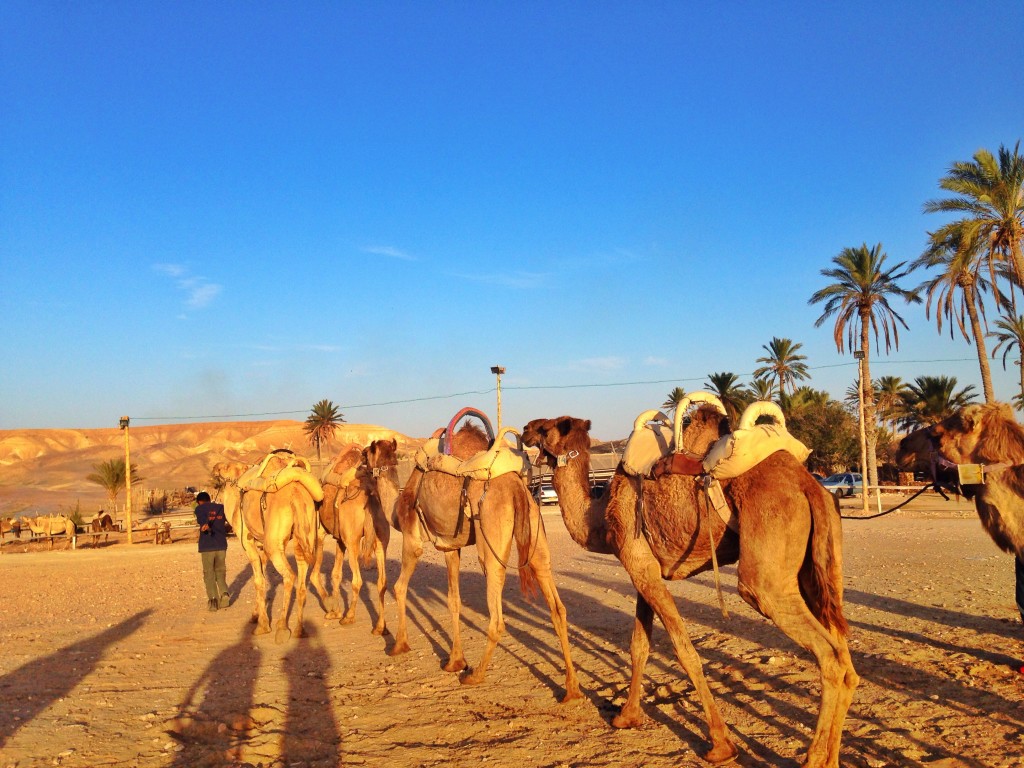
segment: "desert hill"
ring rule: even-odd
[[[19,514],[45,514],[80,504],[86,519],[108,503],[104,489],[86,479],[96,464],[124,457],[124,433],[119,429],[90,429],[0,430],[0,516]],[[288,420],[141,426],[130,426],[130,460],[143,479],[138,494],[207,485],[211,465],[220,460],[255,461],[272,449],[289,448],[315,462],[317,453],[308,441],[302,422]],[[396,438],[401,453],[407,453],[423,442],[375,425],[343,424],[330,444],[321,448],[324,461],[335,455],[344,443],[366,445],[374,439]],[[133,484],[133,504],[139,500]]]

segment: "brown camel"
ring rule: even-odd
[[[339,618],[342,625],[354,622],[357,603],[363,583],[360,564],[368,566],[375,556],[377,571],[378,618],[372,633],[380,636],[387,633],[384,611],[384,598],[387,586],[386,566],[386,552],[390,537],[390,523],[384,511],[393,509],[399,493],[397,466],[397,442],[393,440],[377,440],[364,449],[354,445],[344,448],[320,478],[325,497],[318,506],[320,523],[338,543],[338,553],[332,569],[333,601],[326,618]],[[340,588],[344,559],[346,555],[352,574],[352,598],[343,617],[340,610]],[[319,572],[324,550],[320,547],[314,568]]]
[[[905,469],[933,470],[935,479],[955,487],[966,497],[974,500],[979,517],[986,530],[1000,548],[1024,560],[1024,427],[1017,423],[1009,405],[999,403],[969,405],[935,425],[915,431],[902,440],[896,455],[896,464]],[[960,482],[955,465],[983,465],[983,483]]]
[[[566,612],[553,581],[549,546],[537,506],[522,476],[511,472],[489,480],[469,480],[439,471],[425,471],[415,468],[397,502],[392,523],[403,533],[401,573],[394,588],[399,620],[392,656],[409,650],[405,597],[426,536],[445,556],[448,578],[448,603],[452,621],[452,647],[444,669],[451,672],[464,671],[459,680],[465,684],[479,684],[485,680],[486,670],[504,628],[502,594],[513,538],[517,546],[521,589],[528,595],[538,587],[547,604],[562,651],[566,669],[564,702],[582,697],[568,644]],[[459,576],[461,548],[475,542],[485,579],[489,620],[485,650],[477,667],[468,670],[462,647],[459,619],[461,606]],[[489,448],[487,435],[474,424],[467,423],[451,436],[451,456],[467,459]]]
[[[672,597],[662,580],[682,579],[714,567],[713,551],[719,565],[738,562],[738,590],[743,599],[816,657],[821,674],[821,699],[817,726],[804,764],[805,768],[838,768],[843,722],[858,681],[846,643],[847,625],[842,613],[841,530],[836,504],[795,457],[780,450],[738,477],[722,482],[725,497],[738,520],[738,534],[710,509],[700,476],[667,473],[644,481],[625,474],[621,463],[603,497],[592,500],[589,493],[590,421],[567,417],[533,420],[524,427],[523,443],[540,448],[540,459],[553,468],[553,479],[566,526],[573,539],[588,551],[617,555],[637,590],[636,614],[631,642],[632,675],[627,701],[613,721],[614,727],[634,727],[644,722],[640,706],[644,668],[649,654],[653,615],[657,613],[669,635],[678,659],[695,687],[709,725],[711,748],[703,757],[714,764],[729,762],[738,754],[712,696],[699,658]],[[725,431],[725,416],[703,405],[694,414],[681,442],[691,454],[702,455]],[[637,484],[643,488],[638,505]]]
[[[284,600],[275,629],[275,641],[282,642],[291,636],[287,621],[294,589],[296,595],[296,637],[303,636],[302,618],[307,592],[307,573],[326,607],[327,594],[318,569],[311,570],[321,543],[315,502],[322,498],[321,485],[309,472],[308,462],[289,451],[279,450],[271,453],[258,464],[250,466],[236,462],[221,462],[214,465],[211,475],[225,481],[221,498],[227,518],[252,565],[256,597],[253,613],[254,634],[264,634],[270,631],[267,603],[266,563],[269,558],[283,579]],[[299,582],[296,588],[296,573],[284,553],[289,542],[293,542]],[[263,490],[250,488],[253,477]]]

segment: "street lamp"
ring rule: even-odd
[[[497,429],[500,432],[502,419],[501,392],[501,375],[505,373],[506,369],[502,366],[491,366],[490,371],[497,376]]]
[[[126,493],[125,516],[128,534],[128,544],[133,544],[132,525],[131,471],[129,444],[129,424],[130,420],[128,416],[121,416],[119,422],[119,426],[124,432],[125,456],[125,475]]]
[[[858,395],[859,417],[859,433],[861,457],[862,494],[862,509],[865,517],[868,513],[868,506],[867,485],[868,481],[867,470],[867,459],[865,413],[864,394],[864,379],[863,372],[864,354],[863,350],[856,350],[853,354],[858,363]]]

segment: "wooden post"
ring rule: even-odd
[[[133,544],[132,523],[131,471],[130,458],[129,435],[129,416],[123,416],[120,420],[120,425],[124,432],[125,444],[125,473],[126,493],[125,516],[128,535],[127,540],[129,545]]]

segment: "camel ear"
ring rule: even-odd
[[[559,433],[563,437],[568,435],[572,428],[572,421],[571,417],[563,417],[558,419],[555,426]]]
[[[589,433],[592,427],[591,420],[588,419],[583,422],[583,429],[585,430]]]

